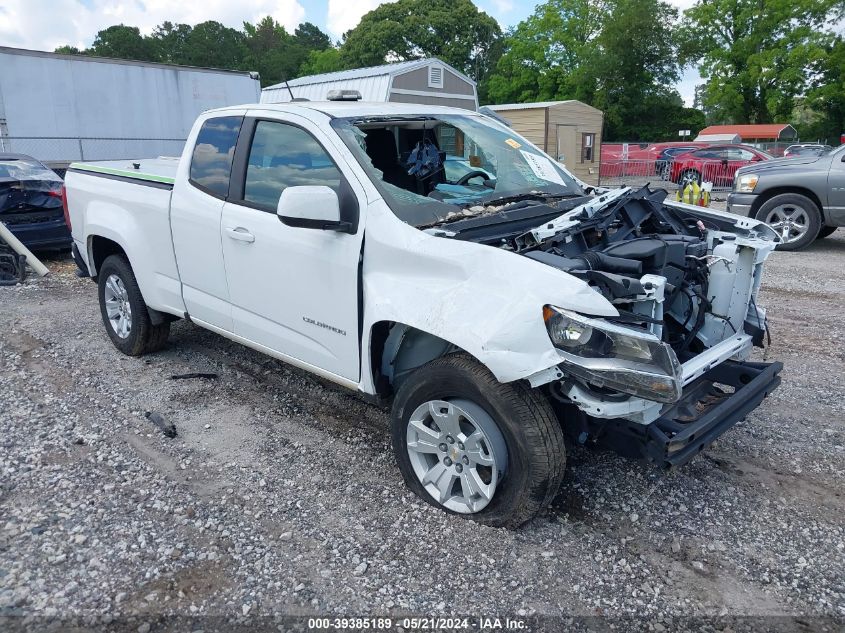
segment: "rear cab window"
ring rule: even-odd
[[[189,180],[192,185],[211,195],[224,199],[228,197],[234,153],[243,120],[241,116],[214,117],[206,120],[199,131],[192,156]]]

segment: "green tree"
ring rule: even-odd
[[[589,61],[589,72],[595,82],[595,92],[590,104],[605,112],[605,138],[638,140],[645,135],[657,134],[663,119],[660,114],[674,101],[676,115],[683,104],[677,94],[671,87],[678,79],[677,51],[672,26],[677,17],[677,10],[662,0],[606,0],[605,5],[606,17],[592,49]]]
[[[327,49],[331,47],[331,40],[329,36],[315,25],[309,22],[306,22],[299,25],[294,31],[294,36],[297,40],[300,46],[308,51],[318,51]]]
[[[607,17],[603,5],[595,0],[550,0],[537,6],[533,14],[508,32],[503,44],[505,49],[489,79],[489,97],[494,103],[539,101],[563,98],[578,98],[589,101],[595,84],[589,76],[588,61],[592,57],[595,39]]]
[[[63,45],[55,48],[54,52],[58,54],[74,55],[78,55],[85,54],[85,51],[81,51],[81,50],[74,46],[67,45]]]
[[[271,85],[295,76],[299,67],[308,55],[298,44],[293,36],[289,34],[283,26],[279,24],[269,15],[256,24],[244,23],[246,55],[243,63],[251,70],[256,70],[260,73],[262,85]]]
[[[788,119],[792,112],[796,98],[804,92],[813,74],[812,69],[822,61],[833,39],[828,27],[843,17],[843,0],[699,0],[685,14],[677,33],[681,41],[681,61],[698,64],[700,74],[707,80],[702,103],[708,107],[713,107],[724,122],[745,123],[765,123],[777,118]]]
[[[259,71],[263,85],[271,85],[303,74],[301,67],[308,61],[310,52],[326,50],[330,45],[330,37],[310,22],[301,24],[292,35],[271,17],[267,16],[255,25],[244,23],[246,55],[243,63],[246,68]]]
[[[343,70],[345,67],[341,58],[340,50],[336,48],[328,48],[324,50],[311,50],[305,62],[300,66],[299,75],[300,76],[328,73]]]
[[[605,139],[631,140],[663,138],[677,133],[678,125],[692,124],[696,115],[684,108],[681,98],[671,86],[678,79],[677,53],[672,26],[677,16],[676,10],[663,0],[548,0],[536,8],[533,14],[510,32],[504,43],[505,49],[489,82],[489,96],[495,102],[515,102],[572,99],[581,100],[605,112]]]
[[[188,41],[192,31],[192,26],[185,24],[174,24],[169,21],[165,21],[154,29],[151,38],[154,48],[157,61],[170,64],[186,64],[189,57],[188,48]]]
[[[152,43],[149,39],[142,36],[138,28],[121,24],[111,26],[98,32],[91,47],[87,52],[93,55],[98,56],[132,60],[151,61],[155,60],[155,51]]]
[[[480,83],[484,82],[495,64],[501,32],[497,22],[489,15],[481,11],[469,0],[429,0],[425,3],[414,0],[400,0],[384,4],[364,15],[359,24],[345,35],[341,50],[344,67],[351,68],[379,65],[387,62],[411,60],[427,57],[437,57]]]
[[[207,21],[193,26],[185,41],[185,48],[186,54],[184,63],[194,66],[229,69],[238,69],[243,67],[244,57],[244,33],[215,21]]]
[[[845,39],[839,35],[828,47],[825,55],[811,81],[811,87],[802,103],[811,112],[810,121],[798,127],[801,138],[816,139],[825,139],[830,143],[837,143],[841,134],[845,133]]]
[[[693,136],[706,126],[704,113],[696,108],[685,107],[681,96],[675,89],[666,88],[645,94],[643,103],[625,111],[622,121],[605,120],[604,138],[608,141],[679,141],[678,130],[690,129]]]

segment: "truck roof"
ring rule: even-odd
[[[317,111],[332,117],[358,117],[394,115],[400,116],[413,115],[436,115],[440,114],[463,115],[479,115],[474,111],[458,108],[432,105],[378,102],[342,101],[298,101],[275,104],[246,104],[216,109],[209,112],[223,112],[231,110],[258,109],[282,112],[295,112],[304,110]]]

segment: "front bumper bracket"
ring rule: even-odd
[[[780,384],[783,366],[781,362],[767,363],[727,361],[710,370],[685,390],[681,400],[647,427],[644,456],[647,460],[669,469],[685,464],[750,413]],[[719,386],[733,388],[733,394]]]
[[[684,388],[681,399],[662,412],[659,417],[649,424],[645,425],[621,418],[604,422],[601,431],[596,438],[597,443],[630,458],[640,458],[668,470],[684,465],[754,410],[780,383],[780,373],[783,367],[781,362],[768,363],[744,362],[728,360],[710,369]]]

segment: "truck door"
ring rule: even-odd
[[[228,115],[206,118],[201,126],[195,142],[188,145],[194,150],[183,155],[176,186],[171,197],[171,232],[185,306],[191,317],[229,332],[233,329],[230,301],[222,252],[220,229],[223,204],[228,194],[233,155],[244,116]],[[162,243],[162,249],[171,247]]]
[[[829,217],[838,218],[840,222],[845,219],[845,161],[845,151],[838,151],[831,158],[831,164],[828,175],[828,197],[827,201],[821,201],[828,206]]]
[[[285,121],[247,118],[236,153],[232,192],[223,207],[222,230],[223,251],[236,335],[280,354],[354,382],[359,381],[359,295],[361,291],[359,274],[363,229],[360,221],[356,235],[318,228],[302,228],[284,224],[276,212],[280,195],[286,188],[301,185],[325,185],[340,193],[341,203],[364,199],[363,189],[348,168],[337,162],[325,148],[330,145],[324,137],[319,139],[299,123],[299,116],[288,114]]]

